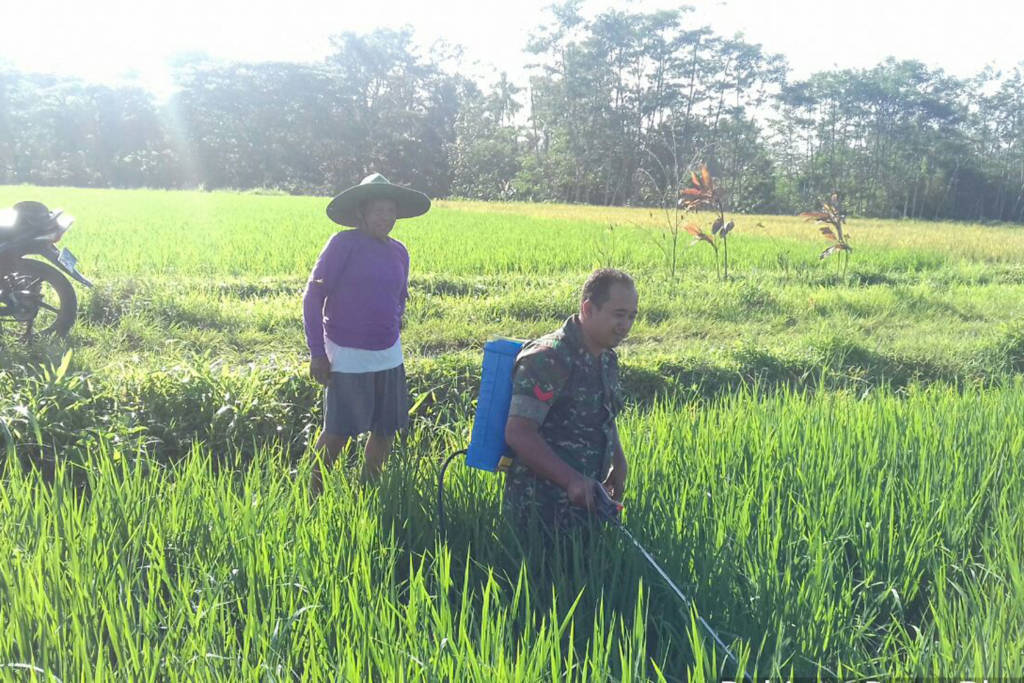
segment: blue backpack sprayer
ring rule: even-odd
[[[444,476],[449,464],[457,457],[465,453],[467,466],[490,472],[505,471],[510,461],[504,435],[512,394],[512,378],[516,357],[523,345],[522,341],[500,338],[485,343],[480,389],[469,448],[452,453],[443,463],[438,478],[438,515],[441,534],[445,534],[443,495]],[[624,506],[610,498],[603,486],[597,485],[595,499],[597,503],[596,514],[623,533],[686,606],[696,614],[696,619],[738,669],[740,665],[736,656],[706,621],[694,611],[692,602],[657,563],[651,555],[621,523],[620,513]]]

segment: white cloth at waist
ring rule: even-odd
[[[359,373],[374,372],[391,369],[397,367],[403,363],[403,355],[400,336],[391,347],[379,350],[371,350],[340,346],[333,343],[330,339],[325,337],[325,349],[331,364],[331,371],[342,373]]]

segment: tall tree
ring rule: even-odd
[[[452,193],[457,196],[494,200],[508,200],[516,197],[514,181],[521,168],[520,157],[519,128],[514,122],[515,115],[522,106],[515,97],[521,90],[508,81],[506,73],[502,73],[500,79],[488,95],[478,92],[466,92],[455,126],[455,137],[450,156],[452,171]]]

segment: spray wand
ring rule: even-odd
[[[740,664],[737,657],[718,635],[708,622],[694,610],[692,602],[674,582],[652,556],[637,540],[622,523],[620,514],[624,508],[623,504],[612,499],[602,485],[596,484],[595,502],[596,512],[599,517],[620,530],[625,536],[639,551],[647,561],[687,607],[693,611],[699,623],[718,645],[729,659],[740,669]],[[744,680],[752,683],[752,679],[744,672]]]

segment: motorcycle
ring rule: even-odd
[[[66,336],[75,322],[78,304],[75,290],[65,274],[89,288],[93,284],[79,272],[76,257],[66,248],[58,249],[56,244],[73,224],[74,218],[60,210],[51,211],[41,202],[23,201],[8,209],[0,210],[0,341],[12,326],[24,341],[31,340],[34,335],[49,335]],[[46,259],[49,263],[39,260],[36,256]]]

